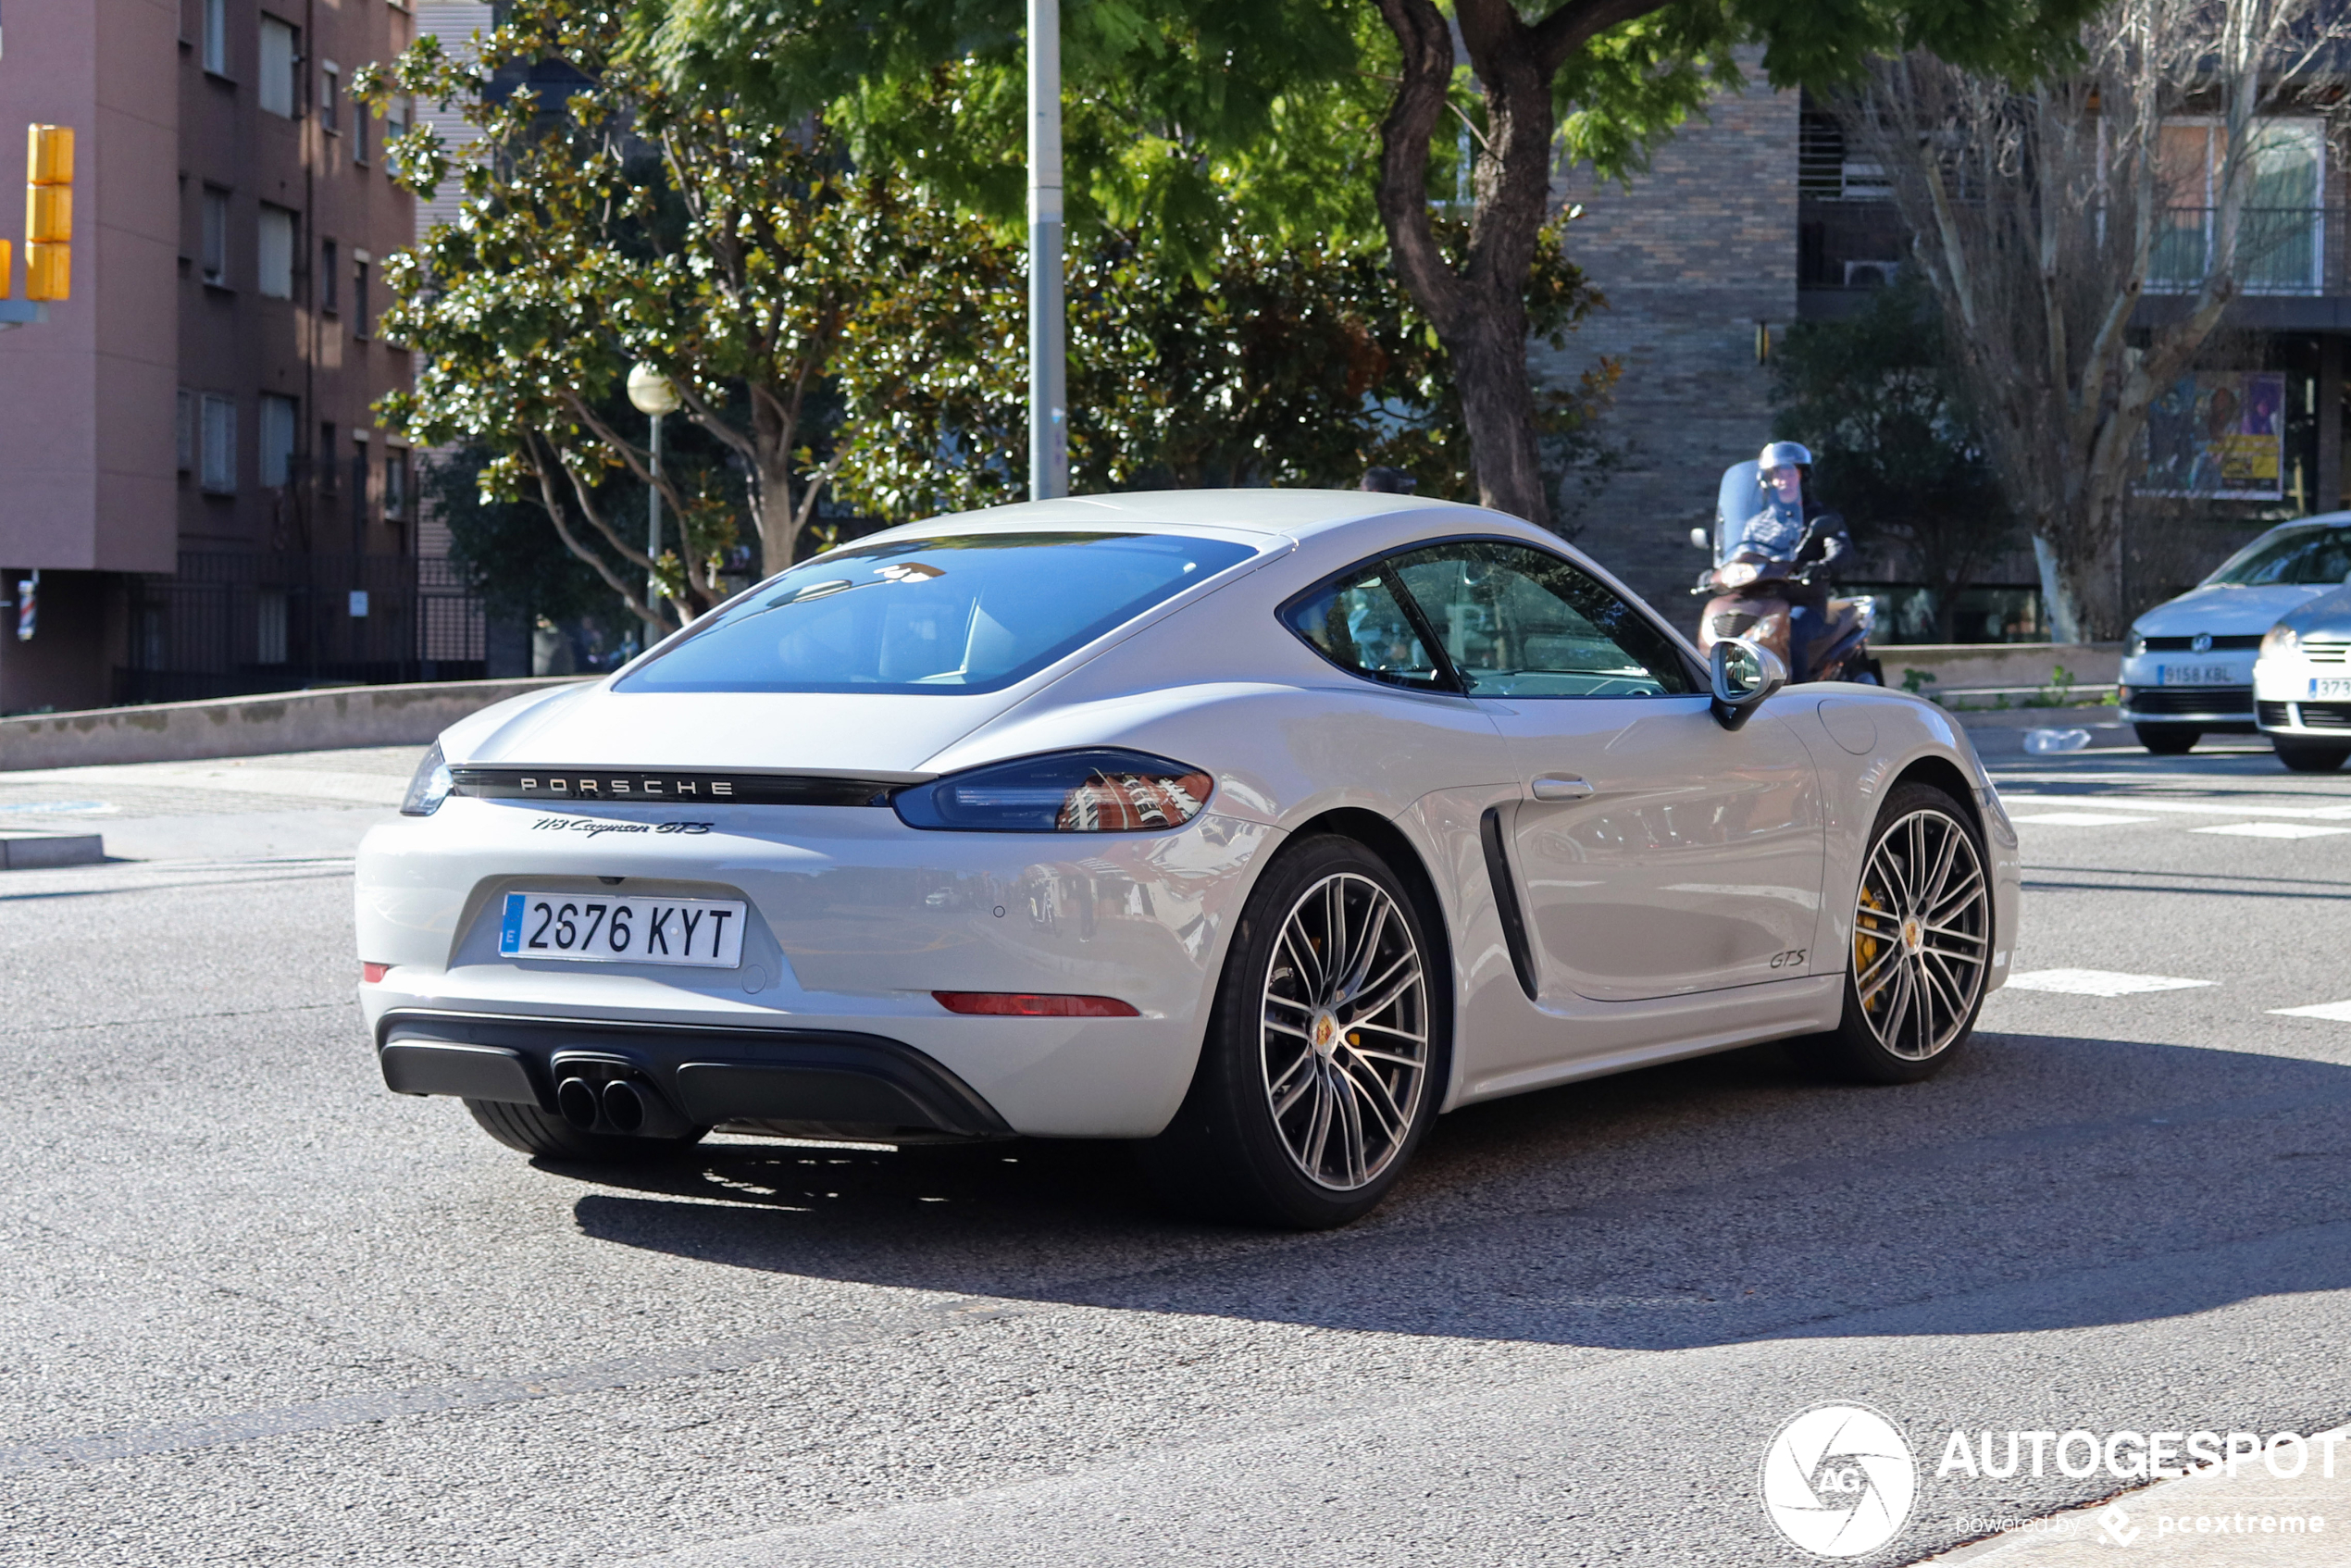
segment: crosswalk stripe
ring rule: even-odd
[[[2212,986],[2214,982],[2196,979],[2083,969],[2060,968],[2013,974],[2008,982],[2008,989],[2112,998],[2121,996]]]

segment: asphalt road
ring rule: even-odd
[[[1906,1530],[1871,1562],[1912,1562],[1983,1532],[1987,1517],[2044,1512],[2118,1490],[2115,1480],[1934,1477],[1948,1429],[2329,1429],[2351,1415],[2351,1022],[2271,1011],[2350,1001],[2351,778],[2288,777],[2263,754],[2016,756],[2001,769],[2022,828],[2029,887],[2015,966],[2205,982],[2110,996],[2007,990],[1963,1056],[1931,1084],[1874,1091],[1814,1084],[1769,1047],[1473,1109],[1444,1118],[1396,1200],[1345,1232],[1299,1238],[1198,1227],[1156,1214],[1115,1147],[1027,1144],[887,1152],[714,1139],[690,1164],[635,1175],[533,1164],[491,1142],[453,1102],[392,1097],[378,1081],[352,1000],[349,849],[415,754],[378,752],[161,774],[0,778],[9,821],[95,822],[131,861],[0,879],[0,1563],[562,1564],[1801,1563],[1760,1506],[1758,1465],[1781,1423],[1818,1401],[1865,1400],[1907,1435],[1925,1476]]]

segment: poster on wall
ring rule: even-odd
[[[2285,378],[2283,372],[2220,371],[2183,376],[2155,400],[2149,411],[2145,442],[2146,461],[2135,489],[2142,494],[2276,501],[2284,494],[2283,441]]]

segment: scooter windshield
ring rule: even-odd
[[[1737,553],[1748,522],[1764,507],[1757,461],[1751,460],[1731,466],[1724,471],[1719,486],[1714,533],[1714,562],[1717,567],[1726,563]]]

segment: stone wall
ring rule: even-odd
[[[1687,590],[1707,559],[1686,541],[1689,528],[1710,523],[1717,479],[1724,466],[1754,455],[1770,434],[1769,375],[1757,362],[1757,324],[1781,331],[1797,317],[1798,95],[1769,90],[1751,57],[1746,92],[1718,98],[1708,118],[1694,119],[1655,153],[1649,169],[1626,186],[1595,181],[1587,167],[1572,170],[1561,184],[1562,195],[1586,210],[1566,230],[1569,254],[1610,301],[1557,351],[1536,344],[1532,364],[1538,377],[1569,383],[1602,355],[1619,359],[1624,368],[1603,433],[1624,448],[1624,463],[1563,523],[1576,542],[1683,626],[1695,625],[1698,604]]]

